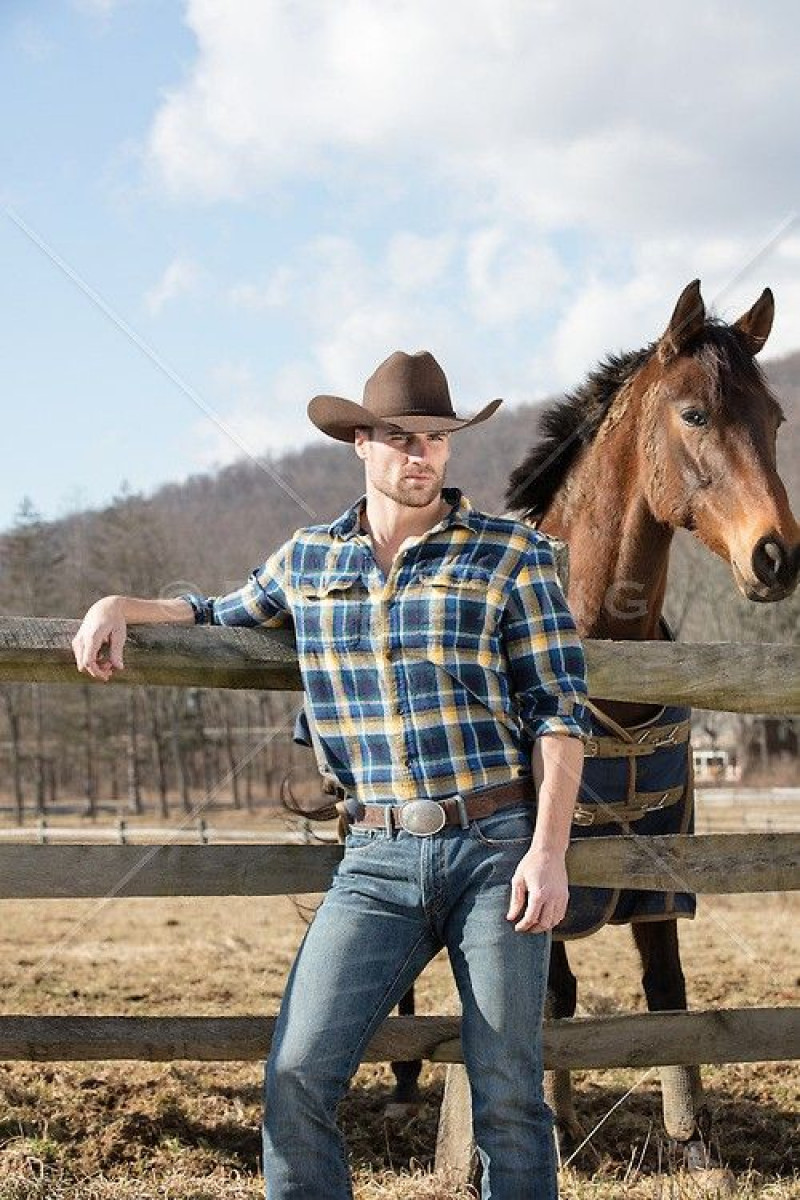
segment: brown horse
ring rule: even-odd
[[[782,600],[794,590],[800,569],[800,533],[776,467],[776,431],[784,417],[754,358],[768,339],[775,307],[769,290],[732,326],[707,317],[697,280],[684,289],[663,337],[643,350],[606,360],[574,394],[548,408],[541,417],[544,437],[511,476],[508,506],[551,536],[570,544],[568,599],[583,638],[657,640],[666,636],[661,620],[671,543],[676,529],[685,528],[729,564],[737,586],[748,599],[761,602]],[[685,1009],[686,993],[674,916],[631,924],[643,967],[644,990],[649,1010]],[[665,1068],[662,1072],[664,1120],[668,1135],[687,1144],[688,1162],[704,1159],[710,1125],[697,1068]],[[558,1018],[574,1016],[577,990],[563,940],[553,944],[550,978],[550,1014]],[[573,1107],[568,1072],[554,1072],[547,1081],[562,1144],[573,1147],[581,1134]],[[608,702],[597,708],[623,728],[639,725],[654,717],[653,706]]]

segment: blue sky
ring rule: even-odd
[[[6,117],[0,132],[5,468],[0,479],[0,528],[8,526],[25,494],[48,517],[107,502],[123,483],[144,491],[242,455],[274,452],[319,437],[305,419],[305,403],[319,390],[358,398],[366,376],[392,349],[432,348],[448,372],[459,409],[469,412],[497,394],[514,404],[575,383],[602,352],[649,342],[663,328],[682,285],[697,275],[723,315],[735,318],[770,283],[779,303],[770,355],[800,348],[800,179],[797,22],[790,4],[604,4],[463,0],[343,0],[336,2],[90,0],[28,1],[0,9],[0,80]]]

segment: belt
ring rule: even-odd
[[[417,836],[428,836],[440,832],[446,825],[460,825],[465,828],[469,821],[490,815],[499,809],[527,800],[533,803],[535,799],[533,779],[521,779],[466,793],[460,793],[438,800],[422,799],[410,801],[401,805],[359,804],[359,819],[352,824],[352,829],[367,828],[401,829]]]

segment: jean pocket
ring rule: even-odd
[[[501,808],[489,816],[474,820],[470,824],[470,833],[479,842],[485,845],[494,847],[511,846],[520,846],[531,841],[533,835],[535,822],[535,807],[529,804]]]
[[[372,847],[380,846],[386,842],[386,835],[384,831],[379,829],[358,831],[350,830],[346,833],[344,844],[347,853],[360,853]]]

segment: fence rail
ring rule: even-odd
[[[680,1065],[787,1060],[800,1057],[800,1008],[785,1007],[682,1012],[644,1013],[545,1021],[543,1046],[545,1066],[575,1069]],[[267,1057],[275,1019],[263,1017],[185,1017],[4,1016],[0,1018],[0,1060],[64,1061],[121,1060],[170,1061],[254,1061]],[[364,1058],[368,1061],[398,1061],[422,1059],[444,1063],[463,1062],[459,1018],[454,1016],[390,1017],[371,1041]]]
[[[270,896],[324,892],[343,851],[339,845],[264,844],[187,845],[183,844],[125,845],[0,845],[0,899],[68,899],[179,896]],[[616,888],[633,887],[644,890],[678,890],[714,894],[800,890],[800,834],[732,834],[608,837],[572,842],[566,859],[572,884]]]
[[[800,713],[800,645],[768,644],[629,642],[590,640],[585,643],[590,697],[597,699],[689,705],[695,708],[754,713]],[[302,689],[292,634],[285,631],[195,627],[141,626],[130,629],[125,671],[114,677],[113,684],[174,685],[206,687],[298,690]],[[75,668],[70,645],[79,623],[68,619],[0,617],[0,679],[66,683],[86,682]]]

